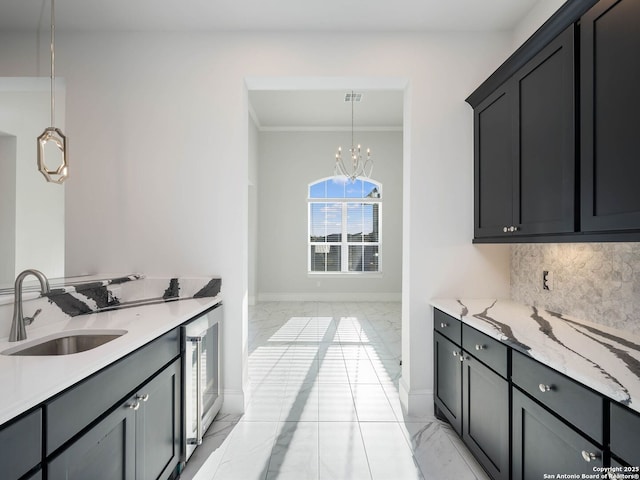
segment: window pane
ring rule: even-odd
[[[349,246],[349,271],[366,272],[378,272],[378,246],[360,245],[355,246]]]
[[[341,177],[335,177],[326,181],[327,187],[327,198],[344,198],[345,194],[345,188],[346,180]]]
[[[332,271],[339,272],[341,269],[341,247],[336,245],[310,245],[311,272],[325,272]]]
[[[370,198],[379,198],[381,197],[380,192],[380,190],[377,185],[371,182],[364,181],[363,184],[363,198],[369,197]]]
[[[347,206],[347,229],[349,242],[379,242],[379,214],[380,204],[371,204],[349,203]]]
[[[310,203],[310,242],[340,242],[342,229],[342,207],[340,203]]]
[[[353,182],[347,182],[346,187],[346,198],[363,198],[363,182],[361,179],[357,179]]]
[[[324,182],[319,182],[311,185],[309,189],[309,198],[327,198],[326,191],[326,182],[322,181]]]

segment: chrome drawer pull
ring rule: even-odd
[[[450,325],[448,324],[444,322],[443,321],[440,325],[441,328],[446,328]]]
[[[454,357],[458,356],[458,352],[457,351],[453,351],[452,353]]]
[[[465,361],[464,360],[462,353],[456,352],[458,351],[453,351],[452,353],[454,357],[458,357],[460,361],[461,362]]]
[[[147,402],[149,398],[149,394],[146,394],[142,395],[136,395],[136,400],[142,401],[143,402]]]
[[[553,386],[547,385],[541,383],[539,386],[540,391],[544,393],[549,391],[553,390]]]
[[[136,401],[133,403],[128,405],[128,408],[133,410],[136,411],[139,409],[140,405],[141,404],[137,401]]]
[[[484,350],[487,348],[485,345],[476,344],[475,347],[475,348],[477,351]]]
[[[582,457],[586,462],[590,462],[598,459],[601,456],[597,453],[589,452],[583,450],[581,453]]]

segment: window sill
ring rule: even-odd
[[[383,272],[307,272],[308,278],[320,277],[327,278],[350,278],[348,277],[357,278],[383,278]]]

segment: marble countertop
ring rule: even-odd
[[[0,353],[23,343],[30,343],[37,339],[61,332],[93,329],[108,330],[127,330],[126,334],[91,350],[70,355],[54,356],[9,356],[0,354],[0,383],[2,390],[0,397],[0,425],[44,401],[190,319],[207,309],[221,302],[221,294],[210,297],[192,298],[113,310],[71,317],[67,316],[58,321],[37,326],[37,322],[27,328],[28,339],[21,342],[8,342],[7,337],[0,338]]]
[[[471,326],[606,396],[640,412],[640,337],[602,325],[506,300],[486,299],[433,299],[431,305]]]

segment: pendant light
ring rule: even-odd
[[[55,0],[51,0],[51,40],[50,44],[51,64],[51,126],[47,127],[44,131],[38,138],[38,144],[37,159],[38,169],[44,176],[48,182],[62,184],[68,176],[67,139],[60,129],[55,127],[55,19],[54,15],[55,7]]]
[[[338,146],[338,150],[335,156],[334,176],[344,176],[353,183],[359,177],[370,177],[373,169],[373,162],[371,159],[371,152],[369,148],[366,149],[366,158],[363,158],[362,148],[360,144],[356,146],[354,142],[354,101],[361,102],[362,94],[352,92],[345,95],[345,101],[351,101],[351,146],[349,150],[350,156],[350,168],[347,168],[342,157],[342,148]]]

